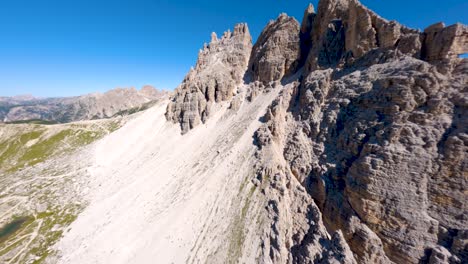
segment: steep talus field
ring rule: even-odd
[[[91,262],[95,259],[113,263],[148,263],[155,259],[162,263],[201,262],[222,262],[247,255],[252,262],[255,253],[246,239],[256,239],[258,231],[256,227],[261,219],[253,204],[258,203],[256,187],[249,181],[252,176],[252,158],[256,149],[252,135],[261,123],[259,119],[280,88],[259,96],[258,100],[250,104],[241,105],[238,111],[231,110],[226,102],[216,105],[216,112],[205,125],[182,136],[178,127],[166,121],[164,117],[166,106],[162,105],[151,109],[102,141],[97,147],[96,162],[92,175],[95,196],[91,198],[90,205],[71,226],[71,230],[57,247],[64,251],[62,260],[66,263]]]
[[[268,23],[256,42],[252,43],[247,24],[239,24],[219,38],[213,32],[210,42],[201,49],[196,63],[170,98],[158,101],[153,107],[125,119],[108,134],[97,128],[115,119],[100,121],[65,133],[68,151],[54,145],[46,126],[21,125],[21,133],[5,130],[2,137],[2,178],[10,181],[0,195],[2,208],[30,205],[29,213],[9,216],[0,230],[0,255],[8,264],[30,261],[51,263],[468,263],[467,159],[468,147],[468,60],[458,56],[468,52],[468,27],[461,24],[446,26],[442,23],[431,24],[422,32],[382,18],[355,0],[321,0],[316,8],[308,6],[301,21],[283,14]],[[30,200],[45,192],[50,209]],[[39,178],[51,187],[42,187],[32,195]],[[57,136],[72,128],[71,124],[52,134]],[[47,160],[34,156],[36,152],[45,153]],[[88,139],[88,129],[99,136]],[[88,146],[74,148],[83,141]],[[50,227],[45,234],[42,230],[43,225]],[[40,170],[53,170],[42,175]]]

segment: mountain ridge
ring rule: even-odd
[[[144,86],[139,90],[132,88],[118,88],[102,93],[92,93],[80,96],[66,97],[38,98],[30,96],[22,97],[0,97],[0,118],[2,122],[17,122],[33,120],[38,120],[49,121],[59,123],[66,123],[75,121],[105,118],[109,118],[118,113],[133,108],[140,107],[153,101],[158,100],[170,94],[165,91],[160,91],[150,86]]]
[[[467,261],[466,236],[466,207],[461,205],[467,196],[455,186],[460,185],[466,188],[463,177],[466,161],[465,154],[458,158],[446,152],[467,150],[465,116],[466,112],[467,60],[458,57],[468,51],[468,27],[459,23],[446,27],[442,22],[431,25],[421,32],[382,18],[355,0],[320,0],[316,13],[312,5],[308,6],[301,24],[284,14],[267,24],[253,47],[244,77],[249,93],[245,98],[237,95],[236,89],[230,89],[233,97],[214,98],[206,95],[203,85],[190,79],[177,88],[166,114],[169,121],[180,124],[183,134],[207,121],[212,113],[209,106],[226,99],[237,110],[244,100],[251,101],[260,93],[281,89],[280,95],[273,102],[263,119],[265,124],[259,128],[254,137],[259,146],[257,178],[260,186],[267,184],[263,191],[275,208],[270,219],[274,224],[273,233],[263,236],[262,263],[307,263],[317,261],[318,251],[331,249],[316,243],[316,239],[328,239],[327,231],[338,239],[336,243],[343,245],[343,251],[321,252],[323,262],[328,254],[330,261],[342,253],[344,263],[417,263],[421,261],[430,263]],[[289,204],[282,200],[286,196],[303,201],[300,206],[311,208],[313,213],[300,213],[283,216]],[[170,118],[172,109],[182,109],[179,119]],[[324,224],[306,224],[297,219],[309,219],[311,218]],[[295,192],[292,182],[306,191],[306,195]],[[306,230],[327,227],[324,233]],[[214,93],[224,89],[214,86]],[[434,173],[436,167],[445,172]],[[413,162],[421,167],[412,167]],[[409,228],[405,232],[398,228]]]
[[[468,149],[468,59],[457,58],[468,49],[468,27],[460,24],[446,26],[438,22],[421,32],[382,18],[355,0],[320,0],[316,13],[313,5],[308,5],[301,22],[284,14],[269,22],[254,45],[246,23],[239,24],[219,38],[212,33],[211,41],[200,50],[197,62],[171,96],[162,98],[146,111],[121,119],[87,121],[86,126],[66,125],[45,126],[48,130],[77,128],[63,143],[76,141],[75,135],[92,134],[83,148],[0,177],[7,182],[17,182],[0,194],[0,204],[8,216],[21,213],[34,216],[31,224],[18,231],[21,236],[7,241],[6,251],[0,250],[0,259],[14,262],[44,260],[50,263],[281,263],[466,263],[468,259],[467,157]],[[46,135],[17,135],[27,154],[38,147],[37,138],[49,143]],[[23,198],[41,186],[40,198]],[[18,140],[8,139],[6,145],[15,150]],[[9,196],[11,190],[21,191],[24,197]],[[2,217],[2,222],[11,223],[21,220]],[[14,127],[8,127],[3,134],[15,133]],[[41,181],[56,183],[51,187],[43,186]],[[29,124],[17,126],[30,129]],[[26,162],[40,162],[36,158]]]

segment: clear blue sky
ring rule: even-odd
[[[179,84],[188,70],[195,62],[198,51],[204,42],[209,41],[211,32],[216,31],[218,35],[238,22],[247,22],[255,40],[267,22],[277,17],[279,13],[285,12],[301,20],[304,9],[310,1],[316,6],[317,1],[289,0],[248,0],[218,1],[196,0],[189,1],[171,0],[78,0],[74,1],[56,0],[3,0],[0,5],[0,96],[8,96],[20,94],[31,94],[37,96],[67,96],[107,90],[117,87],[140,87],[146,83],[161,88],[173,89]],[[443,21],[449,24],[457,22],[468,23],[468,0],[395,0],[391,1],[377,0],[362,0],[363,3],[387,19],[395,19],[408,26],[421,29],[434,22]]]

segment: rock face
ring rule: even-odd
[[[247,24],[237,24],[232,33],[228,31],[223,34],[222,38],[218,40],[215,33],[212,34],[211,42],[200,51],[195,68],[190,70],[180,86],[176,90],[172,101],[168,106],[166,114],[166,118],[174,122],[179,122],[183,133],[187,132],[191,129],[207,119],[210,114],[211,103],[225,101],[231,99],[244,76],[252,46],[251,38]]]
[[[89,204],[70,227],[60,226],[68,231],[56,247],[61,253],[53,257],[54,247],[39,251],[34,245],[44,240],[15,237],[0,250],[0,259],[29,263],[42,258],[37,252],[49,255],[49,263],[152,263],[156,259],[162,263],[345,263],[350,264],[399,263],[468,263],[468,60],[457,57],[468,50],[467,26],[459,24],[448,26],[438,22],[421,32],[381,18],[356,0],[320,0],[317,11],[309,4],[301,23],[284,14],[268,24],[254,46],[246,24],[239,24],[219,38],[215,33],[200,52],[196,65],[187,75],[172,97],[160,102],[96,144],[81,166],[61,166],[75,161],[75,155],[15,172],[3,185],[7,187],[0,197],[6,199],[0,208],[7,208],[7,214],[16,215],[18,190],[36,198],[36,187],[41,189],[39,202],[49,189],[30,181],[39,171],[40,181],[68,181],[78,175],[68,173],[69,169],[77,168],[89,175],[79,180],[76,192],[89,199]],[[100,95],[40,101],[26,97],[7,99],[9,106],[1,107],[5,100],[0,98],[0,111],[15,116],[37,114],[38,118],[50,117],[59,120],[68,120],[108,116],[160,95],[149,86],[139,90],[119,89]],[[50,143],[36,134],[19,134],[9,128],[0,132],[8,140],[14,133],[18,139],[1,141],[0,160],[22,149],[18,145],[31,149],[30,155],[16,154],[6,160],[14,166],[38,161],[35,155],[49,149]],[[22,259],[15,246],[31,252],[31,256]],[[24,227],[32,233],[43,232],[39,223],[37,229]],[[53,178],[43,174],[58,170]],[[63,139],[54,139],[55,144],[63,145]],[[48,144],[35,147],[39,139]],[[44,218],[34,217],[38,221],[47,223]]]
[[[167,92],[160,91],[150,86],[146,86],[139,90],[132,88],[118,88],[107,92],[103,94],[98,93],[85,95],[76,97],[54,98],[47,98],[43,99],[33,98],[23,98],[20,100],[16,97],[0,99],[0,114],[3,122],[9,122],[33,120],[38,119],[38,120],[51,121],[61,123],[65,123],[74,121],[107,118],[124,111],[134,108],[140,108],[144,105],[167,96]]]
[[[422,57],[426,60],[431,61],[446,59],[452,59],[457,58],[459,54],[468,53],[468,27],[458,23],[447,27],[442,23],[437,23],[425,29],[424,34],[425,38]]]
[[[324,0],[319,2],[318,11],[317,15],[313,18],[313,22],[303,26],[303,31],[309,32],[310,41],[312,45],[307,62],[307,67],[308,71],[323,68],[341,66],[346,63],[350,63],[372,50],[379,49],[394,49],[396,48],[405,53],[418,56],[421,48],[420,35],[418,31],[407,28],[394,21],[388,21],[380,17],[355,0]]]
[[[259,81],[266,84],[272,81],[280,80],[285,76],[292,74],[298,69],[300,55],[299,36],[297,33],[299,30],[299,23],[293,17],[289,17],[285,14],[281,14],[276,21],[272,21],[265,27],[253,48],[250,60],[249,70],[253,81]]]
[[[262,119],[264,123],[254,135],[254,142],[258,147],[252,182],[261,190],[257,208],[263,209],[258,258],[263,263],[468,263],[467,161],[468,145],[468,80],[468,61],[457,56],[468,51],[468,27],[460,24],[446,27],[440,23],[430,26],[423,32],[407,28],[396,22],[383,19],[355,0],[321,0],[316,14],[312,4],[307,9],[301,24],[284,14],[267,25],[252,50],[245,79],[248,101],[255,102],[258,94],[281,90]],[[250,36],[240,33],[236,38],[227,34],[220,42],[214,34],[211,42],[201,53],[196,68],[189,73],[167,108],[166,118],[181,124],[183,134],[208,118],[211,103],[231,100],[233,93],[240,84],[250,52]],[[231,102],[233,112],[243,108],[237,96]]]
[[[467,145],[463,141],[467,131],[466,126],[461,124],[466,107],[458,98],[467,98],[460,80],[467,74],[466,65],[458,64],[449,77],[438,73],[435,66],[410,57],[403,57],[374,65],[365,69],[319,70],[310,73],[295,90],[285,91],[281,101],[288,101],[272,108],[272,117],[267,118],[267,129],[261,130],[260,137],[266,146],[272,145],[281,150],[290,175],[303,185],[319,207],[328,230],[341,230],[343,235],[359,263],[417,263],[442,246],[447,249],[453,259],[464,259],[466,252],[465,238],[457,238],[458,234],[464,234],[468,224],[466,217],[467,211],[463,201],[467,198],[463,191],[467,187],[464,178]],[[463,246],[454,246],[458,240]]]
[[[467,47],[466,26],[459,24],[447,27],[436,25],[421,33],[382,19],[355,1],[320,1],[317,15],[309,6],[300,30],[302,54],[308,54],[301,82],[288,89],[284,89],[265,116],[265,125],[256,134],[260,147],[261,164],[268,164],[268,172],[260,171],[258,179],[278,191],[277,195],[265,191],[268,200],[280,207],[269,219],[274,223],[273,234],[264,239],[276,239],[266,250],[278,251],[272,262],[312,263],[322,259],[323,254],[315,254],[310,250],[326,247],[315,245],[316,229],[304,223],[316,222],[318,213],[304,213],[299,210],[291,216],[280,212],[300,200],[299,208],[317,208],[329,233],[341,232],[357,263],[467,263],[467,245],[468,211],[464,201],[468,198],[466,193],[467,131],[467,60],[457,58]],[[288,230],[284,224],[305,219],[301,226],[309,231]],[[307,195],[299,198],[295,187],[297,183],[305,187]],[[282,153],[282,157],[271,158],[272,153]],[[272,167],[271,160],[280,160]],[[289,201],[284,197],[296,197]],[[281,236],[283,243],[276,241]],[[288,245],[288,238],[294,242]]]

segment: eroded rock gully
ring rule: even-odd
[[[196,68],[188,74],[168,107],[166,118],[180,123],[183,134],[208,118],[211,104],[230,100],[243,80],[250,88],[250,96],[270,86],[282,89],[264,116],[264,123],[254,136],[254,141],[258,146],[253,182],[257,187],[257,207],[263,210],[264,218],[260,225],[259,261],[267,263],[468,263],[467,161],[468,141],[467,112],[468,102],[468,61],[457,56],[468,51],[468,27],[460,24],[446,27],[440,23],[430,26],[423,32],[407,28],[396,22],[383,19],[355,0],[321,0],[316,14],[312,6],[308,6],[301,24],[284,14],[268,24],[252,49],[246,24],[237,26],[232,35],[228,33],[220,40],[213,36],[212,42],[201,52]]]

